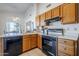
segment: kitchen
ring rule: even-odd
[[[1,4],[0,5],[0,14],[1,12],[0,16],[1,20],[0,18],[0,31],[1,29],[0,34],[0,55],[3,56],[78,56],[79,54],[79,50],[78,52],[79,46],[78,48],[79,42],[79,18],[78,20],[79,16],[79,10],[78,12],[79,7],[79,4],[77,3],[3,3]]]

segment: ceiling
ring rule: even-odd
[[[16,13],[23,14],[24,14],[29,7],[32,3],[0,3],[0,14],[1,12],[4,13],[15,13],[18,14]]]

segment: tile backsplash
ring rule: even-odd
[[[64,30],[63,34],[64,32],[64,36],[75,38],[78,38],[79,30],[79,23],[75,24],[65,24],[65,25],[60,22],[61,21],[58,21],[50,23],[50,26],[53,26],[50,28],[54,29],[52,28],[60,29],[64,29],[63,32]]]
[[[78,36],[79,32],[79,24],[66,24],[68,25],[63,25],[64,33],[64,35],[69,35],[74,36]]]

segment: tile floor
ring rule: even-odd
[[[20,55],[21,56],[46,56],[40,49],[36,48],[34,49],[33,49]]]

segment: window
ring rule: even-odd
[[[20,31],[20,27],[18,23],[14,22],[7,22],[5,26],[7,26],[5,28],[5,32],[8,33],[19,33]]]
[[[29,20],[26,24],[26,32],[33,32],[34,28],[34,22],[30,21]]]

